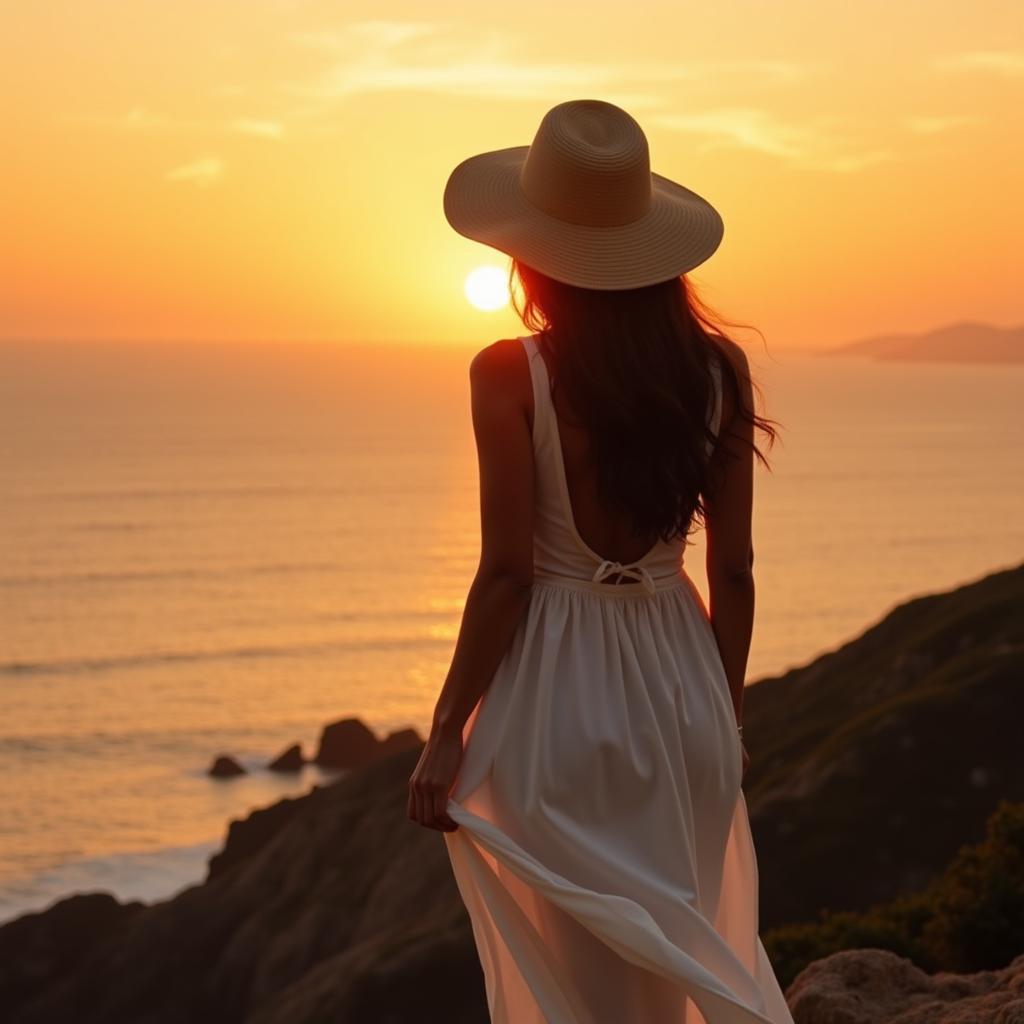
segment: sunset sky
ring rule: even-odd
[[[718,252],[690,276],[725,317],[757,325],[773,348],[828,346],[886,330],[925,330],[967,318],[1005,326],[1024,322],[1021,243],[1024,227],[1024,5],[1017,1],[840,3],[809,0],[561,4],[523,0],[517,4],[313,2],[298,0],[47,0],[4,7],[0,99],[8,142],[0,172],[0,338],[442,341],[479,345],[520,330],[513,313],[475,311],[462,293],[466,275],[480,264],[507,265],[504,256],[453,233],[442,216],[441,194],[451,168],[471,153],[529,143],[546,109],[569,98],[598,98],[625,106],[648,132],[653,168],[706,196],[723,214],[726,235]]]

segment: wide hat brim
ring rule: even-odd
[[[522,189],[520,174],[530,146],[517,146],[479,154],[462,161],[450,174],[444,193],[444,213],[451,227],[460,234],[512,256],[558,281],[586,288],[616,290],[640,287],[671,279],[698,267],[718,249],[724,234],[724,223],[718,211],[701,195],[652,171],[650,208],[638,219],[622,225],[596,227],[555,218],[531,203]]]

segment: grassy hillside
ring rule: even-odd
[[[860,636],[807,665],[751,685],[744,697],[745,736],[752,761],[745,785],[762,875],[761,910],[763,928],[815,919],[821,909],[859,909],[921,888],[947,863],[962,843],[981,840],[985,821],[1001,797],[1024,800],[1024,761],[1021,731],[1024,690],[1024,564],[947,592],[919,597],[897,607]]]

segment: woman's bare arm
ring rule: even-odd
[[[529,378],[526,372],[526,353],[517,339],[499,341],[478,353],[470,367],[473,424],[477,447],[480,484],[481,550],[479,565],[468,594],[453,660],[434,712],[434,729],[441,731],[460,731],[492,678],[529,603],[533,581],[534,477],[533,446],[524,393]]]
[[[431,731],[410,781],[406,815],[425,827],[452,832],[458,827],[446,807],[462,761],[464,725],[488,687],[530,602],[533,582],[534,476],[533,447],[527,411],[532,400],[532,388],[526,366],[526,354],[518,340],[496,342],[476,355],[471,365],[472,416],[479,461],[482,557],[468,593],[452,663],[435,706]]]
[[[709,611],[712,626],[725,670],[738,722],[742,722],[742,697],[753,627],[755,599],[752,535],[753,475],[753,424],[736,416],[734,403],[726,395],[716,459],[728,455],[720,489],[706,501],[707,571],[710,596]],[[742,400],[748,409],[754,409],[749,366],[745,353],[737,344],[728,341],[727,347],[739,377]]]

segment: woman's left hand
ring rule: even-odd
[[[425,827],[449,832],[457,829],[458,825],[447,813],[448,797],[459,771],[463,754],[463,734],[459,731],[443,733],[432,731],[425,745],[419,761],[409,781],[407,816]]]

